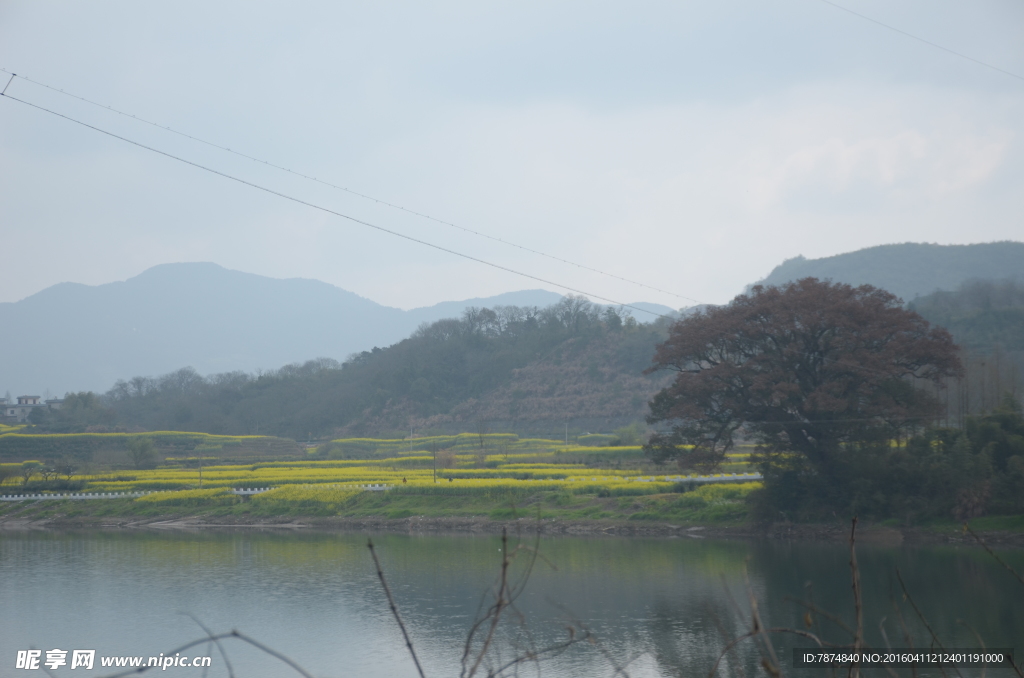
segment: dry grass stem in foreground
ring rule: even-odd
[[[426,678],[407,631],[396,606],[392,595],[388,586],[373,544],[372,539],[368,539],[367,545],[373,559],[378,577],[388,601],[390,609],[401,630],[407,648],[410,653],[421,678]]]

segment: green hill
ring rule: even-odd
[[[1024,243],[1006,241],[1001,242],[966,245],[943,245],[920,243],[909,243],[878,246],[818,259],[807,259],[801,256],[783,262],[758,284],[777,285],[807,277],[812,277],[855,285],[868,284],[888,290],[908,302],[920,296],[928,295],[937,290],[955,290],[971,279],[1024,279]]]
[[[644,376],[656,344],[666,336],[665,321],[644,325],[611,309],[603,309],[581,298],[569,297],[545,309],[519,307],[469,308],[460,319],[447,319],[424,325],[411,336],[389,347],[360,353],[343,363],[321,359],[256,375],[239,372],[202,377],[189,367],[156,379],[140,378],[119,382],[104,398],[115,413],[113,426],[154,430],[184,430],[233,435],[250,434],[273,435],[301,440],[343,436],[401,436],[413,428],[417,433],[489,430],[562,437],[566,432],[608,431],[644,419],[648,400],[666,383],[667,375]]]

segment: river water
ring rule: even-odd
[[[102,656],[154,656],[204,635],[190,614],[216,633],[236,629],[295,660],[314,676],[386,678],[417,675],[375,573],[364,534],[229,532],[0,532],[0,677],[46,673],[15,669],[17,650],[96,649],[96,668],[90,671],[65,665],[50,673],[57,676],[106,675],[114,671],[98,667]],[[573,677],[612,676],[618,663],[634,677],[707,675],[724,643],[747,629],[750,593],[757,599],[765,625],[808,629],[803,609],[788,599],[803,598],[854,623],[848,549],[843,544],[741,540],[543,537],[536,560],[508,627],[498,634],[488,660],[508,660],[526,648],[561,642],[586,625],[599,642],[579,644],[539,666],[540,675]],[[881,547],[859,546],[867,642],[883,647],[882,628],[893,646],[907,646],[896,605],[915,646],[927,646],[929,635],[902,594],[896,574],[898,568],[914,601],[945,646],[979,647],[978,635],[988,647],[1013,647],[1024,653],[1024,588],[983,550],[964,547]],[[498,536],[413,536],[389,534],[373,536],[387,578],[428,677],[457,676],[465,638],[484,594],[493,586],[503,558]],[[236,675],[257,678],[299,675],[277,660],[232,639],[223,644]],[[721,666],[719,676],[758,676],[758,651],[748,641]],[[811,647],[807,639],[779,636],[773,645],[789,675],[827,675],[820,669],[791,669],[793,647]],[[809,629],[839,643],[848,641],[836,625],[814,614]],[[183,654],[212,656],[209,676],[229,675],[219,651],[204,645]],[[510,579],[521,582],[530,551],[518,551]],[[201,676],[201,668],[172,668],[145,675]],[[1024,551],[1000,553],[1016,569],[1024,569]],[[538,667],[530,664],[522,675],[537,675]],[[963,675],[981,675],[977,669],[960,669]],[[989,676],[1010,675],[1008,670],[989,671]]]

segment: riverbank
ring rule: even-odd
[[[128,523],[142,522],[168,515],[190,516],[214,523],[243,524],[262,521],[278,523],[296,519],[342,518],[355,520],[384,521],[414,518],[465,521],[515,521],[519,518],[612,523],[666,523],[680,525],[740,525],[748,519],[747,497],[758,484],[707,485],[685,493],[667,492],[653,493],[654,483],[635,483],[636,487],[620,488],[621,495],[576,492],[559,484],[518,482],[494,487],[462,487],[446,483],[435,487],[401,487],[386,491],[363,491],[325,486],[288,486],[250,496],[236,496],[223,489],[162,492],[136,498],[118,497],[88,500],[52,499],[0,503],[0,519],[43,520],[51,519]]]
[[[561,536],[598,536],[688,539],[759,539],[830,542],[846,542],[849,538],[849,522],[761,524],[746,520],[696,523],[677,523],[655,520],[596,519],[537,516],[501,519],[484,516],[327,516],[309,515],[259,516],[209,511],[167,511],[141,516],[109,511],[67,513],[59,511],[58,502],[39,502],[0,514],[0,532],[122,530],[173,531],[248,530],[424,534],[498,534],[504,529],[511,534]],[[882,546],[919,545],[951,545],[978,546],[978,542],[959,525],[950,523],[908,527],[866,522],[858,526],[858,543]],[[1024,529],[1007,529],[1007,518],[979,518],[972,527],[991,547],[1024,548]],[[1010,520],[1010,528],[1019,521]]]

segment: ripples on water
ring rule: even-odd
[[[16,649],[96,649],[98,655],[156,655],[202,634],[194,622],[179,612],[192,613],[215,631],[239,630],[292,657],[316,676],[402,677],[415,675],[373,571],[364,535],[249,532],[185,533],[0,533],[0,675],[32,675],[13,669]],[[803,628],[803,611],[785,598],[814,596],[814,603],[852,619],[848,550],[841,544],[727,541],[688,539],[544,538],[539,547],[552,566],[538,562],[520,605],[538,646],[565,638],[573,616],[587,623],[609,654],[634,676],[706,676],[726,637],[742,634],[746,623],[735,611],[736,604],[746,610],[745,570],[768,625]],[[905,645],[890,601],[900,597],[894,571],[897,566],[937,633],[950,645],[978,646],[968,626],[985,638],[988,646],[1014,646],[1024,653],[1024,589],[979,549],[859,547],[869,643],[883,645],[877,623],[884,617],[892,644]],[[502,557],[497,536],[374,536],[382,563],[429,677],[456,676],[465,636],[484,592],[493,584]],[[581,645],[542,667],[542,676],[612,676],[611,665],[592,647]],[[275,661],[235,642],[227,647],[238,676],[258,678],[294,675]],[[721,675],[757,675],[757,654],[746,646],[722,668]],[[788,667],[793,645],[807,646],[786,637],[775,645]],[[215,649],[196,653],[214,655],[212,676],[227,675]],[[917,643],[927,645],[925,633],[905,609]],[[200,669],[168,669],[159,675],[199,676]],[[1019,568],[1024,567],[1024,553],[1003,554]],[[53,674],[72,677],[83,672],[65,667]],[[822,671],[788,670],[789,675],[822,675]],[[844,640],[840,634],[825,628],[832,640]]]

